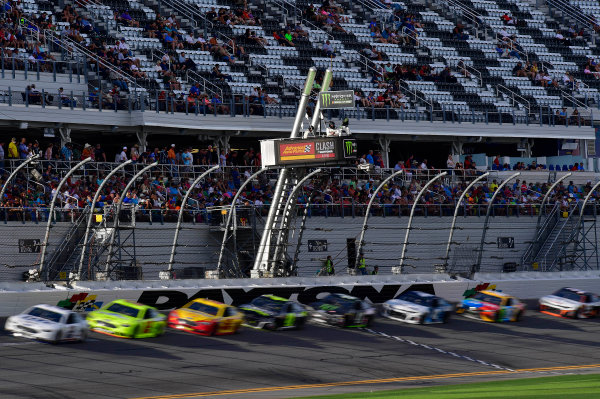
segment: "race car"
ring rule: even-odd
[[[169,327],[178,329],[202,335],[223,335],[236,333],[239,329],[243,321],[243,313],[239,312],[235,307],[219,302],[207,299],[195,299],[178,309],[171,311],[168,316],[167,321]]]
[[[407,291],[395,298],[387,301],[383,304],[381,314],[385,317],[395,320],[413,324],[438,323],[447,323],[454,307],[442,298],[431,294],[418,291]]]
[[[100,309],[89,313],[87,317],[87,320],[91,330],[113,336],[127,338],[143,338],[159,336],[164,333],[166,325],[166,317],[160,313],[155,308],[142,304],[130,302],[126,300],[116,300],[107,304]]]
[[[600,315],[600,298],[598,295],[572,288],[565,287],[550,295],[545,296],[539,299],[539,308],[542,313],[563,317],[582,318],[588,318]]]
[[[525,310],[525,305],[516,298],[499,291],[482,290],[465,299],[457,307],[457,313],[462,314],[468,317],[478,318],[485,321],[493,322],[516,321],[520,320]]]
[[[255,328],[262,328],[270,330],[299,329],[303,327],[308,317],[308,313],[303,305],[287,299],[272,295],[263,295],[256,298],[249,303],[238,307],[244,314],[245,321],[244,325]]]
[[[70,310],[55,306],[43,304],[40,304],[29,308],[20,314],[8,317],[5,324],[5,329],[14,335],[28,338],[37,339],[54,343],[65,341],[85,341],[88,334],[88,324],[79,314]]]
[[[329,295],[322,300],[311,304],[311,318],[315,321],[341,327],[369,327],[377,311],[367,302],[355,297],[344,294],[336,293]]]

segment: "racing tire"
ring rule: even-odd
[[[523,311],[520,311],[515,315],[514,320],[516,322],[522,321],[521,320],[523,314]]]
[[[81,343],[85,342],[87,338],[88,333],[86,329],[82,329],[80,332],[80,336],[78,341]]]
[[[133,330],[133,331],[129,338],[133,339],[137,338],[136,337],[140,332],[140,325],[138,324]]]
[[[369,328],[372,326],[373,320],[373,316],[368,316],[366,319],[365,325],[368,329]]]
[[[582,307],[579,307],[575,313],[574,318],[577,319],[581,319],[585,318],[584,316],[584,312]]]
[[[350,327],[348,326],[352,325],[352,316],[348,315],[346,315],[344,319],[344,321],[342,327],[345,328]]]
[[[421,325],[425,324],[425,322],[426,314],[424,314],[419,317],[418,324]]]
[[[157,328],[157,335],[155,336],[161,336],[165,334],[165,329],[166,329],[165,325],[162,325],[161,323],[160,327]]]
[[[59,330],[55,335],[53,340],[52,341],[51,340],[52,344],[57,344],[61,342],[62,340],[62,331]]]
[[[497,311],[494,316],[494,322],[498,323],[502,322],[501,311]]]
[[[215,323],[214,323],[212,328],[208,334],[208,336],[212,336],[211,337],[215,335],[218,329],[219,325],[219,323],[217,322]]]
[[[444,312],[442,319],[442,323],[446,324],[447,323],[450,321],[451,313],[451,312],[447,311],[449,312]]]
[[[303,329],[305,324],[306,318],[302,317],[303,318],[297,318],[296,321],[295,329],[297,330],[301,330]]]

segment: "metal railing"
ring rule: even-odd
[[[201,12],[199,8],[195,7],[186,1],[168,0],[158,0],[159,13],[161,10],[163,4],[170,8],[177,10],[180,14],[191,18],[191,20],[195,28],[202,26],[205,31],[213,30],[214,26],[213,22],[207,19],[205,15]],[[201,24],[197,21],[200,20]]]
[[[518,104],[525,106],[528,113],[531,113],[531,105],[529,101],[525,98],[519,94],[505,86],[500,84],[499,84],[495,86],[496,88],[496,93],[497,97],[500,97],[500,93],[504,94],[509,96],[512,101],[512,106],[514,107]]]
[[[527,248],[524,254],[522,255],[520,263],[523,268],[527,267],[535,258],[550,235],[557,223],[560,217],[560,204],[556,203],[554,205],[539,229],[535,234],[535,238]]]
[[[550,14],[552,17],[552,7],[556,8],[580,24],[583,28],[592,32],[592,37],[595,37],[595,32],[594,27],[599,25],[597,21],[596,21],[594,17],[586,14],[577,6],[568,1],[562,0],[546,0],[549,7]]]
[[[478,37],[479,33],[482,29],[485,37],[487,34],[487,25],[483,21],[480,14],[476,11],[456,0],[448,0],[440,3],[440,4],[444,5],[455,15],[455,19],[458,20],[458,14],[464,18],[468,20],[466,21],[472,25],[473,25],[476,31],[475,35]]]

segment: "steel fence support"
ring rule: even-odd
[[[115,212],[113,226],[113,230],[110,235],[110,239],[109,243],[105,270],[108,274],[108,271],[112,256],[111,252],[113,247],[116,229],[118,228],[118,223],[121,209],[123,201],[127,193],[134,182],[148,170],[158,165],[158,162],[155,162],[141,169],[138,173],[136,173],[128,183],[125,188],[122,192],[119,200],[115,209]]]
[[[229,210],[224,228],[224,233],[220,251],[219,256],[217,267],[217,271],[220,273],[222,267],[223,255],[227,240],[227,235],[236,203],[239,197],[247,185],[259,175],[269,169],[265,168],[259,170],[253,174],[247,179],[242,184],[234,196]]]
[[[90,214],[87,221],[82,250],[79,262],[78,270],[76,279],[80,279],[81,275],[86,251],[87,243],[89,236],[89,232],[93,219],[95,206],[98,199],[101,194],[103,188],[114,175],[132,162],[132,160],[127,160],[127,161],[119,165],[110,172],[104,179],[97,189],[94,196],[90,206]]]
[[[365,233],[368,226],[367,225],[371,207],[377,195],[381,188],[383,188],[386,183],[404,172],[404,170],[399,170],[394,173],[382,181],[375,190],[371,197],[367,206],[365,215],[364,217],[360,235],[358,242],[357,250],[356,254],[360,254],[363,246],[363,242]]]
[[[444,258],[444,267],[447,268],[449,256],[450,249],[456,222],[457,217],[460,206],[466,195],[475,184],[491,174],[487,172],[482,175],[478,177],[469,184],[465,189],[461,195],[457,203],[456,204],[454,212],[450,230]]]
[[[511,180],[520,175],[520,172],[518,172],[513,174],[500,184],[492,196],[488,204],[482,233],[480,243],[478,254],[477,261],[475,268],[472,272],[473,273],[479,270],[480,268],[482,258],[483,248],[488,227],[489,218],[494,201],[496,197],[502,190],[505,185]]]
[[[219,169],[219,165],[215,165],[207,170],[194,180],[190,187],[184,196],[182,202],[180,209],[178,213],[178,218],[175,232],[172,245],[170,256],[168,269],[169,273],[169,278],[171,278],[175,253],[176,246],[179,234],[183,214],[187,201],[189,197],[196,185],[210,173],[218,169]]]
[[[61,188],[74,172],[82,166],[92,160],[92,158],[88,157],[73,167],[69,171],[63,178],[59,183],[53,196],[51,200],[49,214],[45,231],[45,235],[42,244],[40,261],[39,272],[41,278],[44,271],[44,264],[49,236],[51,226],[52,222],[54,209],[56,200],[58,196],[61,192]]]
[[[409,235],[415,210],[418,203],[420,199],[423,194],[433,182],[447,174],[447,172],[441,172],[428,181],[425,185],[419,192],[411,208],[407,227],[404,240],[401,254],[399,268],[395,271],[393,270],[396,274],[401,273],[404,265],[404,259],[408,242]]]
[[[10,182],[17,173],[33,161],[39,159],[40,157],[39,155],[35,155],[28,159],[27,159],[20,165],[10,174],[5,182],[5,183],[0,191],[0,202],[4,198],[4,194]]]

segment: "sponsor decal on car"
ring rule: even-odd
[[[69,298],[62,300],[57,303],[57,306],[72,310],[78,312],[85,312],[97,310],[101,308],[103,303],[97,301],[97,295],[90,295],[87,293],[79,293],[73,295]]]

